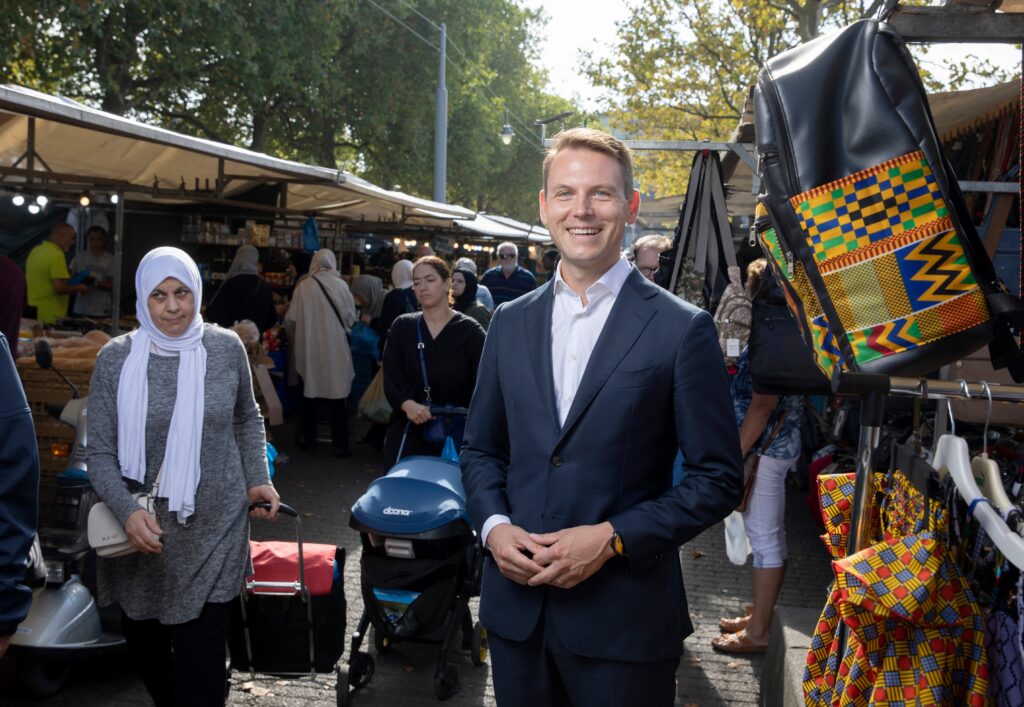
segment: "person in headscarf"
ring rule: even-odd
[[[300,446],[307,451],[315,451],[317,434],[317,416],[319,400],[327,400],[330,410],[333,448],[336,457],[350,457],[347,402],[354,377],[353,361],[347,336],[357,317],[352,293],[338,271],[334,252],[321,248],[313,257],[308,278],[297,285],[289,310],[285,316],[286,322],[294,322],[295,332],[292,340],[297,372],[301,382],[303,396],[300,411]]]
[[[476,297],[488,311],[493,313],[495,306],[493,298],[488,288],[480,284],[478,279],[478,288]],[[476,262],[467,257],[462,257],[455,261],[455,268],[465,270],[472,272],[474,276],[478,276],[478,268]]]
[[[261,334],[277,322],[277,314],[274,305],[272,288],[259,276],[259,251],[253,245],[242,245],[238,249],[229,269],[225,280],[206,309],[205,319],[224,328],[229,328],[241,320],[249,320],[255,323]]]
[[[382,341],[385,341],[389,330],[395,319],[404,314],[419,311],[419,304],[412,289],[412,282],[413,262],[408,260],[400,260],[393,265],[391,272],[391,281],[393,289],[386,294],[382,306],[379,331]]]
[[[369,315],[371,319],[378,319],[381,315],[385,295],[382,280],[378,277],[366,274],[362,274],[353,279],[351,291],[358,304],[362,309],[362,313]]]
[[[452,275],[452,292],[455,298],[454,309],[476,320],[486,333],[492,315],[477,297],[478,283],[475,274],[467,269],[457,268]]]
[[[162,246],[149,252],[141,261],[135,276],[139,329],[111,340],[99,353],[90,388],[88,470],[93,489],[119,521],[137,553],[98,560],[97,577],[100,605],[119,604],[130,656],[155,704],[219,704],[223,703],[225,653],[230,603],[237,595],[248,564],[248,504],[268,502],[271,509],[253,511],[253,516],[275,517],[280,499],[269,479],[262,418],[253,394],[249,364],[245,349],[235,332],[205,323],[199,311],[203,288],[197,266],[183,250]],[[155,496],[154,513],[141,507],[131,494],[142,489]]]

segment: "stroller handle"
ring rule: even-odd
[[[456,415],[467,416],[469,412],[469,409],[464,407],[448,406],[430,406],[429,408],[431,415]]]

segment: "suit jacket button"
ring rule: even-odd
[[[551,460],[552,464],[557,468],[563,467],[564,462],[563,458],[559,456],[554,456]]]

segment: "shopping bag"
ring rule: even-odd
[[[441,455],[443,459],[457,463],[460,461],[458,451],[456,448],[453,438],[449,436],[446,439],[444,447]]]
[[[392,413],[392,409],[385,395],[383,380],[383,367],[376,374],[359,400],[357,409],[360,416],[379,424],[387,424],[390,420]]]
[[[724,519],[724,524],[726,543],[726,549],[728,558],[733,564],[742,566],[751,552],[751,547],[745,529],[745,525],[742,514],[738,511],[734,511]]]

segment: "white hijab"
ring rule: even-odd
[[[254,245],[246,244],[238,248],[232,262],[226,275],[226,279],[239,275],[248,274],[259,275],[259,251]]]
[[[391,276],[392,286],[397,289],[407,289],[412,287],[413,277],[412,278],[413,269],[413,265],[412,261],[402,259],[394,264],[391,271]]]
[[[118,455],[123,477],[144,483],[146,470],[146,420],[148,408],[148,387],[147,370],[152,346],[163,352],[175,352],[179,354],[176,401],[170,422],[157,497],[168,499],[169,510],[176,513],[179,522],[184,523],[195,510],[195,492],[200,480],[200,453],[202,439],[207,352],[202,344],[203,320],[199,310],[202,299],[202,284],[196,264],[184,251],[171,247],[159,247],[146,254],[137,269],[135,281],[137,301],[136,312],[140,327],[130,334],[131,348],[120,375],[117,400],[118,420]],[[176,278],[192,291],[196,305],[192,321],[186,332],[176,337],[168,336],[158,329],[149,315],[148,298],[152,291],[167,278]]]

